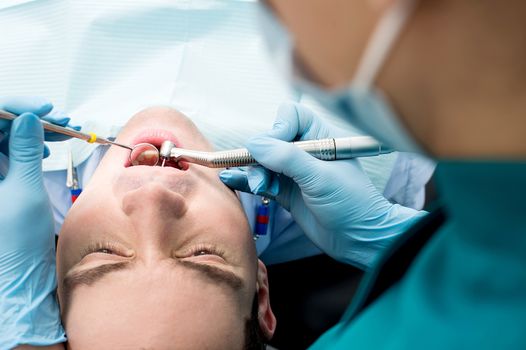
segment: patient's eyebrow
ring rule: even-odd
[[[109,263],[97,266],[93,268],[88,269],[81,271],[74,272],[66,275],[63,281],[63,284],[65,291],[68,286],[71,289],[79,285],[90,285],[96,282],[108,274],[115,271],[119,271],[128,268],[132,263],[128,261],[124,261],[126,262]]]
[[[126,269],[133,265],[133,262],[125,261],[126,262],[109,263],[85,270],[66,274],[63,280],[63,293],[64,299],[61,306],[63,314],[69,305],[72,292],[77,287],[81,285],[90,286],[112,272],[121,271]],[[190,269],[199,273],[208,280],[214,283],[223,284],[228,286],[235,291],[242,289],[244,285],[243,280],[234,273],[212,265],[202,263],[198,263],[186,260],[175,262],[185,268]]]
[[[228,286],[235,291],[239,290],[243,288],[244,284],[243,280],[238,276],[232,272],[213,265],[201,263],[197,263],[189,260],[182,260],[177,263],[189,269],[199,272],[202,276],[215,283],[224,284]]]
[[[125,262],[109,263],[85,270],[71,273],[67,273],[63,280],[62,287],[64,292],[62,292],[64,300],[61,301],[60,305],[62,313],[66,313],[66,309],[68,308],[73,290],[78,286],[83,285],[91,285],[101,279],[108,274],[115,271],[120,271],[128,268],[133,264],[126,260]]]

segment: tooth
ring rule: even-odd
[[[158,156],[158,152],[153,150],[147,150],[144,152],[140,154],[147,158],[157,157]]]
[[[159,155],[157,151],[153,150],[146,150],[139,154],[138,154],[136,158],[132,161],[132,165],[154,165],[157,163]]]
[[[142,153],[140,154],[132,161],[132,165],[137,166],[137,165],[141,165],[142,162],[144,158],[143,154]]]

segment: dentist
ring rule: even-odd
[[[273,130],[249,141],[246,147],[266,169],[230,170],[222,173],[222,179],[233,188],[272,196],[289,210],[311,239],[330,255],[348,261],[367,255],[367,238],[374,242],[409,229],[367,274],[357,296],[341,321],[314,344],[312,349],[442,349],[446,348],[509,349],[526,349],[523,321],[526,314],[526,221],[524,217],[524,200],[526,196],[526,117],[526,74],[523,68],[526,55],[526,44],[524,40],[526,5],[523,1],[473,1],[389,0],[367,1],[270,0],[262,2],[262,22],[271,50],[286,76],[299,91],[308,92],[344,119],[397,150],[427,153],[438,160],[437,185],[443,207],[425,215],[389,203],[371,187],[355,162],[320,162],[284,142],[296,139],[336,136],[337,132],[299,105],[289,105],[279,110]],[[369,234],[362,229],[370,225],[377,228]]]

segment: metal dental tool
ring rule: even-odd
[[[307,152],[313,156],[321,160],[336,160],[374,156],[393,152],[393,150],[383,146],[374,138],[367,136],[359,136],[355,137],[335,138],[292,142],[293,144]],[[170,141],[164,141],[159,152],[162,162],[161,166],[165,165],[166,161],[170,160],[175,162],[182,161],[193,163],[213,168],[220,168],[244,166],[258,164],[246,148],[213,152],[206,152],[190,150],[178,148]]]
[[[41,120],[44,129],[49,131],[58,133],[73,137],[79,139],[83,140],[89,143],[96,143],[104,145],[113,145],[128,149],[128,150],[132,151],[134,149],[132,147],[118,143],[117,143],[106,138],[99,137],[94,133],[86,133],[82,132],[69,128],[63,127]],[[7,112],[3,110],[0,110],[0,118],[9,120],[13,120],[17,118],[17,115]]]

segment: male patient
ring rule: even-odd
[[[128,151],[113,146],[108,150],[86,188],[71,209],[61,229],[57,252],[58,292],[63,322],[68,336],[68,347],[75,350],[84,349],[261,349],[263,340],[272,338],[276,325],[276,320],[270,307],[266,268],[258,259],[247,220],[236,194],[219,181],[216,170],[190,164],[172,165],[168,167],[129,166]],[[190,120],[175,110],[167,108],[149,108],[135,115],[120,133],[117,142],[132,145],[145,142],[159,146],[164,140],[170,140],[180,147],[199,150],[212,150],[210,145]]]

